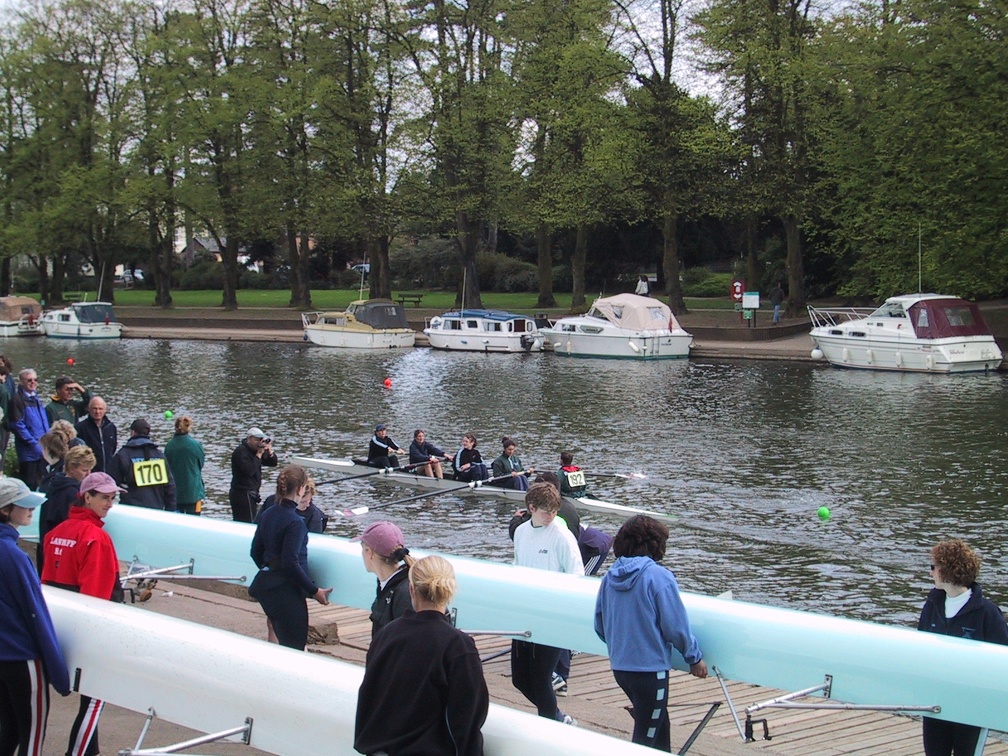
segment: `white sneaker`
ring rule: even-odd
[[[576,727],[578,724],[574,718],[567,714],[562,714],[562,719],[558,721],[560,721],[564,724],[574,726]]]

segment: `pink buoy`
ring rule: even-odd
[[[383,382],[384,387],[387,388],[391,388],[392,384],[392,382],[391,378],[387,377],[386,377]]]

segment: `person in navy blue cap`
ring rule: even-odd
[[[368,466],[383,468],[399,466],[398,459],[394,454],[406,454],[406,451],[399,447],[388,435],[386,424],[379,422],[370,441],[368,456]]]

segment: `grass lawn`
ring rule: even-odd
[[[543,309],[537,306],[538,293],[509,293],[485,292],[481,294],[483,307],[525,313],[534,313]],[[237,291],[239,307],[288,307],[290,293],[286,290],[271,290],[250,289]],[[323,310],[343,310],[352,301],[358,299],[358,289],[348,290],[312,290],[313,308]],[[172,291],[174,307],[220,307],[222,293],[218,290],[180,291]],[[153,306],[154,292],[148,289],[116,289],[114,303],[125,306]],[[423,309],[448,310],[455,307],[455,292],[411,290],[407,293],[423,293]],[[730,310],[734,307],[727,297],[714,299],[686,297],[688,309],[709,310]],[[558,306],[549,310],[554,313],[570,311],[571,293],[561,292],[555,294]],[[69,301],[77,301],[83,298],[79,292],[65,292],[65,298]],[[394,289],[392,298],[407,291]],[[589,302],[595,298],[594,293],[587,296]],[[94,293],[90,293],[87,299],[94,300]]]

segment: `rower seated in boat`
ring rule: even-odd
[[[492,464],[492,474],[494,478],[502,478],[497,484],[501,487],[523,491],[528,489],[528,483],[527,474],[533,472],[533,468],[525,469],[520,459],[515,453],[517,444],[510,438],[506,436],[502,438],[503,453]]]
[[[448,461],[452,459],[440,449],[426,440],[425,431],[417,428],[414,433],[414,437],[409,449],[409,461],[416,474],[443,479],[443,473],[441,461]]]
[[[561,466],[558,475],[560,482],[560,490],[562,495],[577,498],[585,496],[587,491],[585,475],[581,468],[573,464],[573,453],[565,451],[560,454]]]
[[[477,448],[477,439],[473,433],[467,431],[462,438],[461,447],[453,459],[454,475],[456,480],[466,482],[485,480],[489,477],[489,472]]]
[[[386,424],[381,423],[376,426],[374,434],[370,440],[367,464],[372,467],[382,468],[399,467],[398,459],[394,454],[407,454],[388,435]]]

